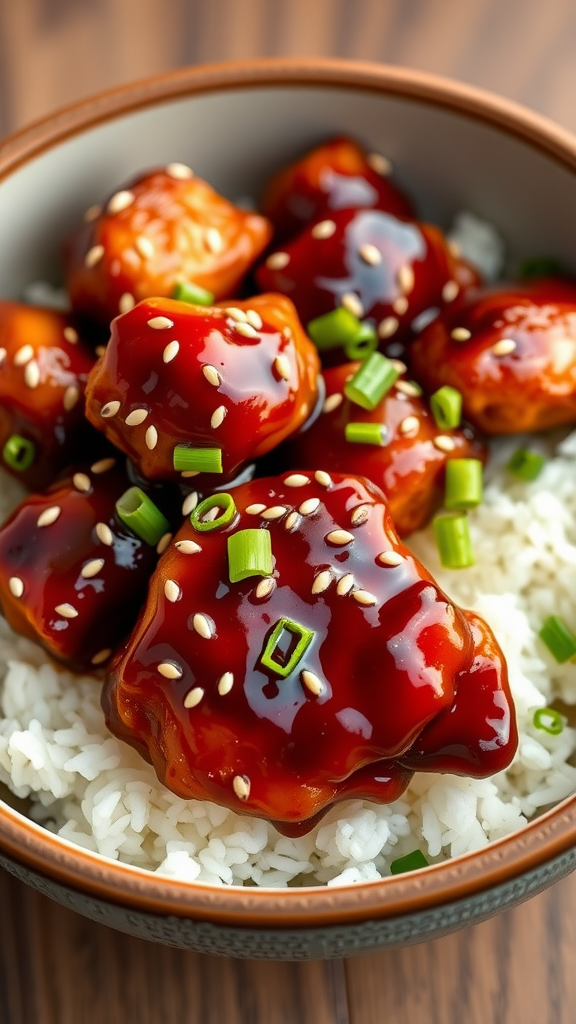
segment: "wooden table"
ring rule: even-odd
[[[122,936],[63,910],[4,874],[0,874],[0,1024],[297,1024],[552,1024],[572,1024],[576,1019],[576,875],[516,910],[447,938],[408,949],[344,962],[287,964],[234,961],[179,952]],[[576,5],[573,0],[353,0],[37,0],[0,0],[0,136],[67,102],[106,87],[191,62],[267,55],[333,55],[411,65],[472,82],[527,104],[576,131]]]

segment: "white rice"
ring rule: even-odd
[[[241,816],[211,803],[179,799],[159,784],[153,771],[135,752],[106,732],[99,704],[100,683],[92,677],[79,678],[48,661],[40,648],[14,635],[1,619],[0,638],[6,667],[0,693],[0,777],[16,796],[31,799],[31,817],[60,835],[101,855],[185,881],[232,885],[252,884],[275,887],[315,884],[342,885],[387,876],[391,862],[417,848],[433,863],[477,848],[520,827],[530,816],[576,790],[576,769],[567,762],[576,748],[576,731],[567,727],[556,737],[537,730],[532,723],[534,710],[558,698],[576,704],[576,664],[557,665],[537,636],[543,618],[554,611],[576,625],[576,433],[563,443],[536,483],[516,483],[500,465],[521,440],[499,443],[483,505],[470,516],[478,565],[470,569],[453,573],[440,568],[430,529],[412,538],[411,546],[454,599],[484,616],[494,629],[507,656],[520,733],[519,750],[509,770],[482,782],[448,775],[416,774],[404,798],[384,807],[358,800],[337,805],[307,837],[287,840],[265,821]],[[21,496],[20,487],[3,477],[0,514],[5,514]]]

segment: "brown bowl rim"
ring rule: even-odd
[[[320,886],[283,890],[231,887],[179,882],[102,857],[55,836],[0,800],[0,852],[8,859],[73,890],[138,911],[191,918],[239,927],[315,927],[416,913],[479,894],[536,869],[562,855],[576,845],[576,794],[514,833],[479,850],[411,874],[335,888]],[[54,146],[98,124],[143,108],[196,94],[268,86],[324,86],[374,92],[426,103],[482,122],[539,150],[574,172],[576,168],[576,137],[547,119],[519,105],[476,88],[419,71],[369,63],[331,59],[286,58],[208,64],[161,75],[107,91],[67,107],[9,136],[0,146],[0,181],[21,166]]]

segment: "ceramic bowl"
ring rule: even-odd
[[[188,162],[220,191],[233,197],[256,194],[262,182],[278,165],[332,134],[350,133],[391,159],[399,182],[417,198],[423,216],[446,225],[455,211],[470,208],[500,227],[512,258],[535,253],[553,256],[576,271],[576,139],[535,114],[474,89],[409,70],[331,61],[308,60],[229,64],[187,70],[110,92],[61,112],[6,140],[0,150],[0,278],[2,294],[18,296],[25,282],[54,276],[54,256],[66,231],[79,220],[85,208],[139,168],[175,160]],[[8,871],[82,914],[132,934],[199,951],[238,956],[297,959],[340,956],[433,938],[506,909],[565,875],[576,865],[576,797],[570,798],[510,836],[479,851],[414,873],[335,889],[316,887],[278,891],[177,883],[91,854],[39,828],[8,803],[0,801],[0,861]]]

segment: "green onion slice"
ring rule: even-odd
[[[355,340],[361,328],[361,324],[357,317],[343,307],[338,308],[312,320],[307,325],[307,332],[319,351],[324,351],[344,345]]]
[[[475,560],[470,536],[467,516],[463,513],[459,515],[441,515],[436,517],[433,522],[435,537],[441,563],[443,567],[453,569],[464,568],[473,565]]]
[[[366,422],[348,422],[345,427],[345,436],[347,441],[355,443],[367,444],[379,446],[384,446],[387,442],[387,430],[386,425],[378,423]]]
[[[393,385],[400,375],[398,370],[391,361],[379,352],[373,352],[364,362],[351,379],[344,386],[344,392],[347,398],[364,409],[373,410]]]
[[[287,677],[298,665],[314,637],[315,633],[295,621],[282,617],[276,624],[267,642],[260,659],[261,663],[276,674],[283,678]]]
[[[412,852],[390,863],[390,869],[392,874],[399,874],[423,868],[428,866],[428,862],[423,853],[419,849]]]
[[[222,450],[218,448],[200,448],[190,447],[184,444],[180,444],[174,447],[173,458],[173,466],[176,471],[190,471],[214,473],[222,473]]]
[[[205,306],[211,306],[215,300],[214,294],[206,289],[192,282],[179,282],[174,287],[172,294],[172,298],[176,300],[188,303]]]
[[[6,464],[14,470],[18,472],[22,472],[29,468],[34,461],[36,452],[35,445],[29,440],[19,435],[15,434],[9,437],[4,446],[3,451],[3,458]]]
[[[344,352],[348,360],[354,361],[367,359],[378,347],[378,336],[375,328],[367,322],[362,322],[355,337],[344,344]]]
[[[558,735],[564,730],[564,724],[561,715],[554,709],[546,707],[535,710],[533,718],[533,723],[536,728],[545,732],[551,735]]]
[[[540,474],[546,461],[545,457],[540,453],[527,449],[519,448],[512,456],[507,464],[507,468],[513,475],[526,482],[530,482],[536,479]]]
[[[236,507],[232,495],[228,493],[218,493],[211,495],[198,504],[190,515],[190,521],[195,530],[202,532],[207,532],[227,526],[234,518],[236,514]],[[214,509],[219,510],[219,514],[207,517]]]
[[[520,264],[519,275],[521,279],[526,280],[549,276],[558,276],[562,274],[562,269],[559,263],[555,260],[551,258],[541,257],[532,257],[526,259]]]
[[[446,465],[445,490],[445,505],[447,509],[456,510],[464,510],[476,507],[481,503],[483,495],[483,467],[480,460],[471,458],[458,458],[449,460]]]
[[[576,654],[576,635],[559,615],[550,615],[545,620],[539,632],[540,637],[558,663],[563,664]]]
[[[430,396],[430,407],[435,421],[439,429],[444,430],[457,428],[460,424],[462,407],[462,397],[460,392],[456,389],[448,385],[445,385]]]
[[[163,535],[170,531],[170,524],[163,514],[145,493],[138,487],[134,486],[128,489],[116,502],[116,511],[121,521],[138,537],[151,546],[156,546]]]
[[[228,536],[227,545],[230,582],[235,583],[252,576],[269,576],[273,573],[271,538],[270,532],[266,529],[243,529]]]

